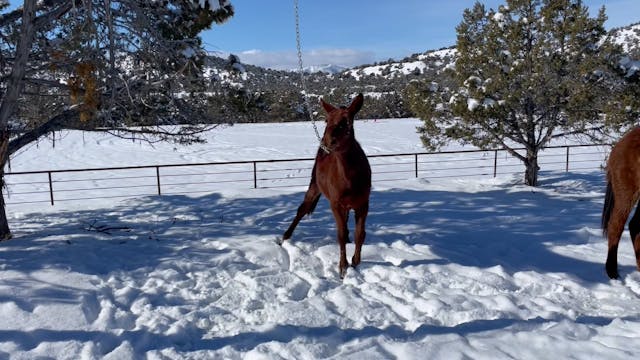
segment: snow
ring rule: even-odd
[[[638,44],[640,41],[640,24],[636,24],[629,27],[616,30],[614,34],[615,35],[613,39],[614,43],[618,44],[622,46],[624,52],[628,53],[638,48]]]
[[[625,71],[626,71],[625,77],[630,78],[636,75],[640,70],[640,60],[634,60],[627,56],[624,56],[620,61],[620,67]]]
[[[367,98],[380,99],[384,96],[391,96],[395,95],[395,92],[387,91],[383,92],[377,91],[367,91],[362,94]]]
[[[429,62],[438,67],[443,66],[446,68],[452,68],[455,64],[454,58],[457,53],[456,48],[448,48],[446,49],[436,50],[417,55],[417,60],[413,61],[408,61],[392,62],[387,64],[367,66],[344,71],[344,73],[353,77],[358,80],[363,76],[380,76],[393,77],[409,75],[416,72],[423,73],[429,68]],[[446,65],[443,61],[447,61]]]
[[[207,8],[207,6],[212,11],[216,11],[221,9],[225,6],[229,6],[229,1],[227,0],[222,1],[218,0],[197,0],[198,5],[203,8]],[[195,0],[193,1],[196,2]]]
[[[455,57],[457,54],[457,50],[453,47],[451,48],[442,49],[440,50],[430,51],[420,55],[418,57],[419,60],[426,60],[432,58],[448,58]]]
[[[483,107],[486,108],[490,108],[495,106],[496,102],[496,101],[490,98],[485,98],[483,101]]]
[[[367,76],[382,76],[387,69],[390,75],[395,76],[402,76],[410,74],[417,71],[423,72],[428,67],[422,59],[417,61],[392,63],[384,65],[379,65],[369,66],[362,68],[347,70],[345,73],[353,77],[357,80],[361,78],[361,73]]]
[[[503,13],[499,12],[498,12],[493,15],[493,20],[499,22],[500,22],[504,21],[505,15]]]
[[[472,98],[468,98],[467,101],[467,105],[468,111],[473,111],[477,109],[480,105],[480,101],[479,101],[476,99]]]
[[[383,70],[387,68],[387,67],[391,65],[374,65],[376,66],[371,66],[365,67],[361,69],[355,69],[346,71],[345,73],[349,75],[354,77],[357,80],[359,80],[361,76],[360,73],[362,73],[367,76],[375,75],[376,76],[381,76],[383,72]]]
[[[504,29],[505,25],[505,14],[501,12],[497,12],[493,15],[492,19],[496,22],[500,29]]]
[[[246,69],[242,64],[238,63],[234,63],[232,66],[236,72],[229,71],[212,67],[211,68],[207,67],[204,72],[205,77],[211,79],[215,79],[215,81],[220,81],[232,87],[240,89],[240,88],[244,88],[245,84],[243,82],[248,80],[249,74]]]
[[[113,359],[314,359],[321,358],[344,359],[537,359],[541,357],[628,359],[640,355],[640,277],[627,233],[620,245],[621,280],[609,280],[603,272],[607,246],[599,228],[604,186],[601,170],[570,173],[543,170],[540,188],[520,186],[518,176],[402,180],[374,184],[362,262],[358,269],[350,269],[342,282],[337,273],[338,248],[335,242],[335,226],[327,202],[322,199],[313,215],[302,220],[291,240],[279,247],[274,241],[288,225],[304,194],[305,186],[239,190],[229,185],[199,196],[171,195],[58,203],[54,206],[38,204],[8,205],[9,222],[16,237],[0,244],[0,358]],[[12,158],[12,171],[204,161],[243,160],[313,156],[318,145],[309,123],[235,125],[211,131],[209,144],[181,147],[171,144],[146,145],[100,135],[75,132],[63,133],[54,146],[45,140]],[[416,119],[356,121],[356,134],[368,154],[421,151]],[[96,230],[112,227],[109,233]]]

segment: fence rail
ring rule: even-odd
[[[169,195],[207,193],[218,191],[223,184],[225,188],[270,188],[304,186],[308,184],[314,158],[295,158],[291,159],[214,162],[111,167],[12,172],[5,173],[7,189],[7,205],[18,204],[47,203],[53,205],[58,202],[157,195]],[[385,154],[368,156],[372,169],[374,183],[404,180],[414,177],[428,179],[459,178],[477,176],[495,177],[523,172],[523,164],[504,149]],[[601,168],[611,145],[590,145],[549,146],[539,153],[539,163],[541,170],[572,171],[595,170]],[[525,149],[515,149],[521,153]]]

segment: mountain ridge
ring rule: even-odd
[[[367,104],[360,113],[360,118],[398,118],[414,116],[405,104],[403,98],[403,91],[412,80],[433,80],[437,82],[444,70],[455,65],[456,46],[452,46],[410,55],[401,60],[391,60],[369,64],[365,64],[337,71],[338,67],[331,64],[305,67],[305,83],[312,112],[320,112],[317,99],[321,97],[328,101],[340,104],[348,102],[353,95],[361,92],[365,95]],[[212,92],[218,95],[225,94],[221,99],[212,99],[219,109],[220,120],[224,121],[229,116],[239,122],[301,121],[309,119],[304,108],[303,89],[298,71],[276,70],[248,64],[239,64],[238,56],[232,55],[227,59],[214,56],[208,58],[208,73],[212,80]],[[630,59],[640,59],[640,22],[610,30],[607,35],[614,37],[614,42],[623,46]]]

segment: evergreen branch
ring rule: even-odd
[[[47,121],[35,128],[23,133],[17,137],[10,140],[8,147],[8,155],[12,155],[20,149],[30,143],[35,141],[51,132],[63,129],[73,128],[73,124],[79,122],[78,114],[77,110],[73,109],[71,110],[67,110],[51,118]]]

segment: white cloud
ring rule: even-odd
[[[349,67],[374,62],[374,52],[362,51],[350,49],[320,49],[318,50],[303,51],[303,64],[305,67],[329,64]],[[294,70],[298,68],[298,61],[297,52],[293,51],[274,51],[248,50],[236,54],[243,63],[269,68],[281,70]]]

